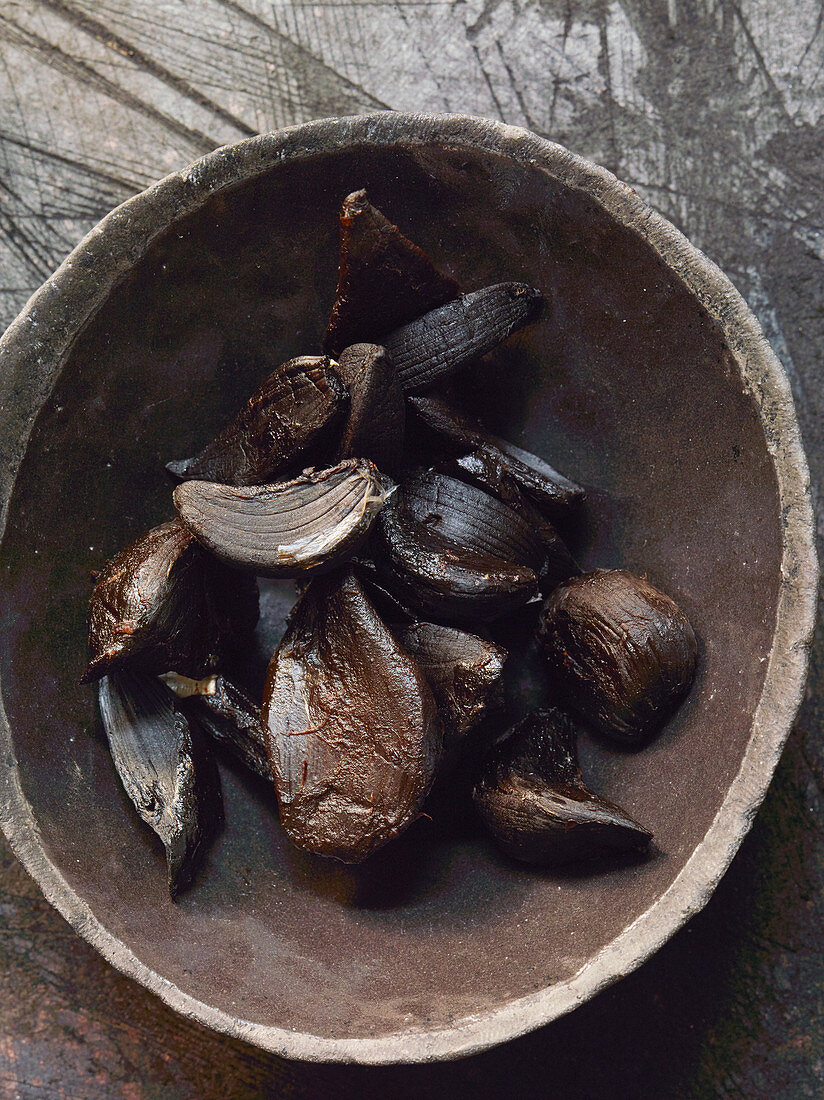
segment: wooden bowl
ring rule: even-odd
[[[368,1062],[421,1061],[465,1055],[545,1024],[635,968],[704,905],[743,838],[766,789],[801,696],[814,614],[816,571],[807,469],[786,377],[741,298],[720,271],[614,176],[524,131],[475,118],[383,115],[316,122],[219,150],[123,204],[91,232],[31,301],[2,340],[0,491],[2,495],[0,809],[5,834],[52,904],[111,962],[190,1018],[292,1058]],[[145,528],[172,515],[164,462],[194,452],[258,383],[264,362],[316,350],[335,289],[338,205],[348,192],[366,186],[373,201],[469,289],[509,278],[536,284],[549,300],[548,318],[513,339],[463,384],[466,398],[498,433],[540,454],[590,489],[577,547],[585,566],[622,566],[647,575],[685,608],[702,642],[699,675],[690,698],[663,735],[642,753],[624,754],[587,739],[583,753],[592,785],[654,831],[657,845],[649,861],[561,875],[516,866],[497,854],[469,816],[463,825],[422,822],[360,870],[326,864],[294,849],[279,830],[271,792],[224,765],[227,825],[198,884],[175,904],[166,895],[162,851],[123,795],[97,723],[95,691],[81,686],[89,572]],[[283,624],[284,592],[270,585],[264,600],[264,648]],[[524,698],[539,697],[541,685],[518,669]]]

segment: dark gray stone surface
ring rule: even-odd
[[[824,343],[824,122],[824,22],[820,5],[804,1],[788,9],[773,0],[682,2],[550,2],[297,4],[226,0],[129,4],[125,0],[12,2],[0,2],[0,306],[6,323],[91,224],[129,194],[220,143],[311,117],[381,108],[469,111],[528,126],[607,166],[631,184],[724,268],[751,303],[791,378],[816,487],[824,465],[822,354]],[[291,1065],[186,1023],[133,983],[116,974],[54,914],[4,845],[0,865],[0,1096],[174,1097],[499,1095],[504,1092],[572,1097],[817,1096],[824,1092],[823,969],[819,941],[824,899],[824,756],[820,734],[824,641],[819,628],[806,701],[757,823],[707,909],[641,970],[566,1019],[503,1048],[452,1065],[380,1069]]]

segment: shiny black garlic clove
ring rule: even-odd
[[[379,580],[393,596],[420,615],[449,623],[488,621],[524,605],[538,596],[538,579],[534,570],[528,566],[464,547],[446,539],[410,514],[399,498],[390,502],[379,518],[376,528],[373,564]]]
[[[338,287],[323,345],[330,354],[337,355],[349,345],[364,341],[379,341],[390,332],[458,296],[461,289],[454,280],[438,272],[429,257],[369,202],[365,190],[347,195],[340,213],[340,248]]]
[[[393,838],[416,819],[432,783],[442,747],[442,727],[434,698],[424,673],[381,620],[352,571],[346,570],[310,581],[295,608],[288,629],[269,667],[261,721],[265,725],[283,827],[298,847],[349,863],[358,863]]]
[[[557,588],[549,597],[541,613],[540,636],[550,671],[567,704],[586,720],[614,740],[627,745],[640,744],[662,728],[690,689],[697,662],[697,641],[690,622],[674,602],[646,580],[623,570],[599,570],[575,578]]]
[[[516,725],[490,751],[472,796],[477,812],[503,852],[520,861],[537,864],[563,865],[613,853],[645,850],[653,836],[618,807],[588,790],[582,779],[575,746],[576,731],[570,718],[558,710],[536,711]]]
[[[340,356],[335,369],[349,390],[350,406],[337,454],[338,459],[365,458],[371,461],[384,473],[395,476],[403,456],[406,412],[405,397],[397,378],[393,362],[385,348],[377,345],[361,343],[346,348]]]
[[[240,411],[218,435],[197,457],[168,463],[167,468],[175,478],[204,480],[239,486],[258,484],[271,480],[276,473],[293,467],[310,450],[317,449],[342,415],[348,400],[347,392],[330,359],[324,356],[300,356],[281,365],[252,395]]]
[[[258,595],[256,581],[208,557],[187,529],[177,520],[159,525],[142,535],[107,563],[97,577],[89,603],[89,663],[81,680],[88,683],[124,665],[150,672],[175,671],[198,678],[215,665],[220,655],[254,629],[258,615]]]
[[[404,649],[414,658],[426,675],[432,689],[444,723],[445,751],[449,751],[453,744],[462,741],[465,735],[485,717],[488,709],[502,703],[501,677],[507,654],[503,648],[484,638],[449,626],[421,621],[393,626],[393,631]]]
[[[403,482],[400,490],[404,512],[445,541],[464,550],[528,566],[551,587],[581,571],[555,530],[522,496],[511,504],[503,501],[479,487],[434,470],[420,471]]]

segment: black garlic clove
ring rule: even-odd
[[[271,782],[272,776],[264,730],[260,720],[260,707],[244,690],[221,674],[217,674],[198,680],[166,673],[161,678],[181,701],[183,712],[213,739],[228,749],[235,758],[266,781]]]
[[[364,341],[378,341],[390,331],[455,298],[460,294],[460,287],[454,280],[437,271],[429,257],[368,201],[365,190],[347,195],[340,213],[340,254],[337,292],[324,340],[324,348],[334,356],[353,343]]]
[[[189,531],[177,519],[149,530],[109,561],[98,574],[89,605],[89,662],[81,682],[90,682],[126,664],[149,673],[172,670],[198,677],[213,667],[219,656],[254,628],[258,613],[257,583],[208,558]]]
[[[459,741],[486,716],[488,708],[502,701],[501,676],[507,653],[503,648],[474,634],[444,625],[422,621],[393,625],[393,632],[402,646],[415,660],[427,676],[444,723],[445,751],[449,750],[452,742]]]
[[[262,486],[233,487],[210,482],[188,481],[175,487],[174,502],[183,523],[207,549],[229,564],[272,577],[296,577],[316,569],[328,569],[353,554],[365,540],[374,521],[387,499],[387,489],[376,468],[369,461],[351,459],[329,468],[309,470],[289,481]]]
[[[214,760],[184,716],[173,693],[154,675],[122,671],[102,679],[99,688],[100,711],[114,764],[125,789],[142,820],[151,827],[161,840],[165,849],[169,892],[173,898],[190,884],[202,863],[212,840],[224,822],[219,777]]]
[[[481,775],[472,796],[479,815],[501,849],[516,860],[535,864],[564,865],[612,853],[645,851],[653,836],[620,808],[589,791],[584,784],[577,761],[574,726],[569,718],[558,710],[535,711],[515,726],[490,750]]]
[[[388,590],[405,605],[426,617],[446,622],[487,621],[513,610],[538,597],[538,583],[536,572],[527,566],[466,549],[445,540],[424,524],[417,521],[400,505],[393,501],[382,513],[376,526],[376,550],[373,561],[378,577]]]
[[[675,603],[646,580],[623,570],[599,570],[572,579],[552,592],[542,610],[539,632],[550,671],[566,702],[588,722],[613,739],[627,745],[640,744],[662,728],[689,691],[697,664],[698,643],[689,621]]]
[[[351,570],[347,570],[311,581],[297,604],[285,636],[271,662],[265,687],[262,722],[266,726],[283,827],[299,847],[349,863],[360,862],[416,820],[433,779],[442,746],[442,728],[433,696],[425,675],[382,622]]]
[[[385,348],[371,344],[360,343],[348,347],[341,353],[336,369],[349,391],[350,397],[349,411],[337,455],[338,459],[363,458],[371,460],[380,470],[391,475],[395,474],[403,456],[406,412],[404,392],[397,379],[393,363]]]
[[[409,398],[410,407],[421,421],[456,451],[445,469],[459,477],[469,479],[486,488],[500,499],[517,505],[524,494],[549,518],[561,518],[585,499],[585,490],[554,469],[539,457],[487,432],[478,424],[456,412],[443,400],[428,395]]]
[[[581,571],[553,527],[521,497],[517,502],[507,503],[478,487],[434,470],[426,470],[411,476],[401,484],[402,507],[408,515],[447,542],[462,549],[528,566],[551,587]]]
[[[257,484],[271,480],[275,474],[294,466],[306,454],[317,446],[346,408],[347,393],[329,358],[324,356],[300,356],[281,365],[252,395],[240,411],[218,435],[197,457],[168,463],[166,469],[179,480],[197,479],[241,486]]]
[[[432,311],[387,335],[382,341],[393,358],[400,383],[407,395],[417,394],[443,380],[471,360],[490,351],[516,331],[536,319],[543,302],[540,292],[523,283],[509,282],[490,286],[463,296]]]

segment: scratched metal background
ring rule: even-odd
[[[753,307],[791,378],[817,486],[824,467],[824,97],[824,4],[819,0],[328,0],[324,3],[278,0],[0,0],[0,327],[5,325],[87,229],[120,200],[214,147],[250,134],[321,116],[383,109],[467,111],[527,126],[610,168],[648,199],[726,270]],[[824,749],[821,738],[824,638],[819,630],[806,703],[756,825],[708,908],[640,971],[566,1019],[503,1048],[453,1065],[375,1069],[292,1065],[184,1022],[141,988],[116,974],[51,911],[4,843],[0,847],[0,1097],[153,1100],[272,1097],[558,1096],[567,1098],[814,1097],[824,1096],[824,969],[820,940],[824,917]]]

